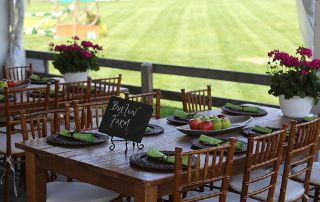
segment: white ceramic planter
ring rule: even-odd
[[[285,95],[280,95],[279,98],[280,108],[283,114],[283,115],[294,118],[301,118],[307,116],[309,116],[311,109],[313,105],[313,98],[309,97],[302,98],[298,96],[295,96],[289,99],[285,99],[284,96]]]
[[[71,82],[86,81],[89,73],[90,72],[86,71],[84,72],[79,72],[65,73],[63,76],[66,83]]]

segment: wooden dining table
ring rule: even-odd
[[[167,150],[174,151],[175,147],[180,146],[185,151],[192,150],[190,141],[197,137],[185,135],[177,130],[175,125],[170,125],[165,118],[151,121],[150,123],[159,125],[164,128],[164,133],[159,135],[149,136],[144,137],[142,141],[144,148],[142,149],[129,145],[127,153],[125,155],[125,144],[117,141],[115,150],[110,151],[109,146],[111,145],[110,140],[105,143],[93,146],[79,147],[64,147],[54,146],[47,143],[46,138],[25,141],[16,144],[16,147],[26,151],[27,192],[27,202],[42,202],[46,200],[47,171],[52,171],[61,175],[109,189],[120,193],[127,196],[134,196],[136,202],[156,202],[158,197],[169,194],[173,194],[174,190],[174,171],[168,171],[153,170],[131,165],[129,159],[131,155],[144,152],[153,147],[162,150]],[[290,118],[284,117],[279,109],[266,107],[262,107],[268,112],[268,115],[260,117],[254,117],[248,126],[257,124],[266,126],[277,127],[281,127],[282,123],[290,123]],[[245,154],[235,154],[234,159],[232,175],[238,174],[243,172],[245,160]],[[241,129],[237,129],[226,133],[214,135],[217,137],[234,137],[238,139],[246,141],[248,139],[242,135]],[[222,113],[220,109],[208,111],[202,113],[206,115],[218,114]]]

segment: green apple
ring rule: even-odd
[[[229,119],[226,117],[222,118],[220,120],[222,124],[222,129],[226,129],[231,127],[231,123]]]
[[[7,82],[5,81],[0,81],[0,88],[8,87]]]
[[[218,130],[222,129],[222,124],[220,120],[221,119],[216,118],[212,118],[211,120],[213,127],[212,129],[214,130]]]

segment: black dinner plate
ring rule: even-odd
[[[150,169],[159,170],[169,171],[173,171],[175,166],[174,164],[168,163],[162,160],[158,159],[151,158],[146,155],[146,152],[142,152],[144,153],[140,153],[132,155],[129,159],[131,164],[137,166]],[[168,156],[174,156],[176,152],[172,151],[159,151]],[[197,159],[194,155],[192,158],[192,166],[195,166],[196,164],[196,159]]]
[[[153,124],[148,124],[148,127],[152,129],[150,131],[146,131],[144,135],[146,136],[153,135],[158,135],[163,133],[164,132],[164,128],[160,126]]]
[[[203,149],[213,147],[220,145],[221,145],[226,142],[228,141],[228,139],[218,138],[216,139],[219,139],[223,141],[222,143],[213,145],[204,143],[202,142],[197,138],[198,139],[193,139],[191,142],[192,147],[196,149]],[[244,144],[244,148],[241,150],[237,150],[236,148],[235,153],[243,153],[247,151],[247,143],[243,141],[239,140],[236,141],[241,142]]]
[[[257,131],[255,131],[254,132],[253,127],[245,127],[247,128],[243,128],[242,131],[243,135],[247,137],[249,134],[251,132],[256,135],[263,135],[265,134]],[[274,132],[281,129],[281,128],[270,127],[266,127],[272,129],[272,132]]]
[[[231,109],[224,106],[220,108],[222,109],[222,110],[227,113],[235,115],[242,115],[257,116],[264,116],[268,114],[269,113],[265,110],[261,108],[258,108],[261,110],[258,112],[247,112],[236,110]]]
[[[172,115],[171,115],[167,117],[167,121],[172,124],[177,125],[185,125],[189,123],[189,119],[183,119],[176,117]]]
[[[47,137],[47,142],[50,144],[56,145],[71,146],[84,146],[91,145],[100,144],[104,142],[109,138],[107,137],[109,136],[98,133],[90,132],[80,132],[83,133],[92,134],[94,137],[94,142],[92,143],[90,143],[82,141],[77,140],[72,138],[66,137],[59,135],[51,135]]]
[[[31,80],[31,84],[43,84],[44,85],[48,83],[46,82],[50,82],[52,85],[55,81],[55,79],[50,79],[50,78],[46,80]]]

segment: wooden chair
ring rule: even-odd
[[[283,152],[283,148],[285,144],[286,130],[287,126],[283,126],[283,129],[273,133],[259,136],[255,136],[254,134],[249,134],[246,157],[246,161],[243,175],[239,175],[231,178],[230,183],[230,187],[237,192],[241,193],[241,202],[245,202],[250,197],[269,202],[274,201],[278,197],[274,197],[276,182],[277,184],[278,172],[279,168],[282,158]],[[271,164],[272,167],[271,170],[257,169],[258,168],[264,167]]]
[[[190,201],[198,201],[218,196],[220,196],[219,202],[226,201],[228,187],[228,183],[230,176],[234,153],[236,140],[232,138],[229,145],[222,146],[186,152],[182,152],[182,148],[176,146],[175,153],[175,181],[174,202]],[[222,181],[221,190],[215,190],[208,194],[194,197],[188,197],[182,200],[182,193],[186,191],[192,190],[198,187],[202,187],[207,184],[212,183],[218,181]],[[186,166],[186,171],[184,171],[184,167],[182,165],[182,157],[188,156],[188,166]],[[195,167],[192,167],[192,156],[197,157]],[[223,164],[224,155],[227,150],[227,156]]]
[[[22,139],[21,134],[16,132],[22,131],[14,128],[20,123],[17,121],[18,116],[22,110],[29,113],[37,111],[46,111],[48,108],[49,97],[48,97],[50,90],[50,84],[48,83],[46,87],[36,88],[14,89],[4,88],[4,94],[5,98],[4,102],[1,106],[5,110],[1,110],[1,115],[5,120],[4,126],[7,128],[5,134],[0,134],[0,153],[6,157],[6,172],[10,172],[10,166],[9,162],[12,163],[18,163],[20,162],[19,158],[23,156],[23,151],[15,147],[15,143],[20,142]],[[8,199],[9,186],[4,186],[5,189],[4,194],[4,198]]]
[[[74,111],[75,123],[75,128],[77,131],[94,130],[98,129],[100,123],[102,119],[106,109],[109,101],[106,100],[104,101],[89,103],[80,103],[79,105],[78,101],[74,101],[73,107]]]
[[[319,176],[320,170],[320,162],[315,162],[317,161],[313,162],[312,168],[310,176],[310,184],[315,187],[314,193],[314,197],[313,195],[314,201],[319,201],[320,187],[320,174]],[[293,173],[297,173],[307,167],[307,163],[303,163],[305,164],[301,164],[293,168],[292,171]],[[305,180],[305,173],[302,174],[294,177],[294,180],[301,181],[299,182],[304,182]],[[319,115],[318,116],[319,118]]]
[[[6,65],[3,66],[3,75],[4,79],[18,81],[23,81],[29,79],[32,74],[32,65],[31,63],[27,66],[21,66],[13,67],[9,67]]]
[[[155,117],[156,119],[160,119],[160,100],[161,94],[160,89],[157,89],[155,92],[139,94],[135,95],[129,95],[129,94],[127,91],[125,94],[125,99],[144,103],[153,106],[153,112],[152,117]]]
[[[82,103],[89,102],[91,95],[91,79],[90,77],[85,81],[66,83],[61,83],[60,84],[58,80],[55,81],[55,91],[54,95],[55,97],[55,101],[54,108],[59,108],[60,106],[64,106],[65,103],[71,102],[77,99],[79,103]]]
[[[119,96],[120,94],[121,81],[122,75],[120,74],[119,73],[118,77],[105,78],[101,79],[93,79],[91,85],[91,101],[95,101],[93,102],[99,101],[103,101],[107,99],[111,96]]]
[[[208,84],[207,89],[196,90],[190,91],[186,91],[185,89],[181,89],[181,97],[184,111],[189,113],[203,111],[212,109],[212,103],[211,90],[211,86],[209,85]]]
[[[60,126],[65,129],[70,130],[70,111],[69,104],[66,104],[64,109],[55,109],[43,112],[38,112],[25,115],[22,111],[21,116],[21,123],[23,139],[26,140],[31,138],[34,139],[45,137],[49,134],[56,134],[60,131]],[[74,201],[110,201],[116,199],[119,195],[118,193],[89,184],[80,182],[48,182],[47,185],[47,195],[46,202],[67,201],[71,202]],[[64,121],[55,122],[51,130],[48,127],[48,120],[54,116],[63,117]],[[29,133],[27,128],[31,128],[31,131]],[[63,126],[58,123],[64,122]],[[48,132],[52,130],[52,133]]]
[[[310,178],[312,171],[313,163],[315,156],[316,149],[320,132],[320,119],[318,114],[318,118],[315,119],[309,122],[299,124],[295,121],[291,121],[291,126],[288,146],[287,150],[283,174],[280,194],[279,201],[287,200],[287,196],[288,192],[293,192],[292,188],[289,187],[289,181],[294,178],[303,179],[304,186],[294,192],[300,191],[302,199],[303,202],[306,202],[309,190],[310,182]],[[296,156],[297,161],[291,157]],[[319,172],[314,175],[319,176]]]

